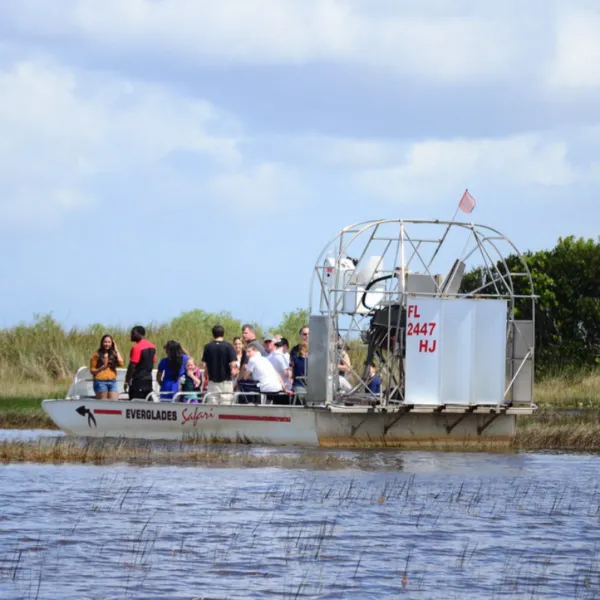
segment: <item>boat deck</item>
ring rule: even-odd
[[[516,405],[454,405],[450,404],[442,405],[422,405],[396,404],[384,406],[373,406],[364,404],[351,406],[338,404],[333,404],[328,407],[332,412],[355,414],[370,413],[370,412],[381,413],[396,413],[401,412],[405,413],[409,412],[413,413],[432,414],[438,413],[447,414],[485,414],[528,415],[533,414],[537,409],[537,405],[533,404]]]

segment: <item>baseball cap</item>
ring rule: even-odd
[[[263,337],[263,342],[272,341],[274,340],[276,336],[272,333],[270,332]]]
[[[276,347],[281,347],[285,345],[289,347],[289,343],[286,337],[281,337],[275,344]]]

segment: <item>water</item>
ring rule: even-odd
[[[30,430],[22,429],[14,430],[0,429],[0,442],[5,441],[34,441],[44,439],[52,439],[65,436],[64,432],[56,430],[52,430],[34,429]]]
[[[584,455],[454,453],[384,451],[357,451],[340,453],[351,460],[351,468],[325,471],[266,468],[224,469],[184,466],[109,466],[13,464],[0,467],[0,599],[207,598],[320,598],[324,599],[417,598],[594,598],[600,596],[600,490],[597,477],[600,457]],[[257,449],[252,452],[280,452],[284,449]]]

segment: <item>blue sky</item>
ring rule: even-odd
[[[600,228],[600,6],[594,0],[510,0],[494,4],[471,0],[243,0],[6,0],[0,4],[0,210],[2,326],[9,326],[48,311],[67,326],[97,323],[120,325],[164,321],[193,308],[230,311],[237,317],[270,325],[278,323],[283,312],[306,306],[313,263],[324,245],[342,226],[361,220],[384,218],[450,218],[466,186],[478,200],[472,220],[499,228],[523,250],[552,247],[560,235],[597,236]]]

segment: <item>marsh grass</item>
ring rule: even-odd
[[[540,407],[565,408],[600,408],[600,369],[587,369],[564,371],[546,378],[536,383],[534,387],[534,400]]]
[[[595,409],[566,411],[562,410],[540,409],[535,415],[519,417],[517,427],[517,433],[514,445],[516,449],[525,450],[572,450],[590,452],[600,452],[600,410]]]
[[[238,445],[226,446],[218,446],[214,444],[195,444],[187,442],[160,443],[138,440],[127,440],[59,437],[52,440],[26,441],[0,441],[0,462],[75,463],[109,464],[114,463],[151,464],[189,464],[218,467],[270,467],[293,468],[343,468],[356,464],[351,460],[337,454],[322,452],[276,452],[264,454],[253,453],[249,448],[240,449]]]
[[[64,398],[68,392],[72,379],[65,379],[61,380],[53,381],[44,380],[40,381],[24,380],[18,381],[12,380],[0,380],[0,409],[29,410],[33,408],[38,408],[42,399],[49,398]]]
[[[34,324],[23,324],[7,329],[0,329],[0,382],[33,382],[38,386],[42,383],[53,383],[71,380],[72,376],[80,366],[88,364],[91,356],[98,346],[102,335],[106,333],[112,334],[125,357],[130,347],[130,327],[113,327],[97,324],[82,328],[65,328],[50,315],[36,315]],[[217,323],[223,324],[229,337],[240,334],[241,322],[227,313],[208,313],[197,309],[183,314],[165,324],[145,324],[148,336],[159,348],[170,339],[178,340],[196,357],[205,343],[211,339],[211,327]]]
[[[43,429],[54,430],[58,429],[54,423],[50,418],[43,410],[38,409],[36,410],[9,410],[0,412],[0,429]]]

